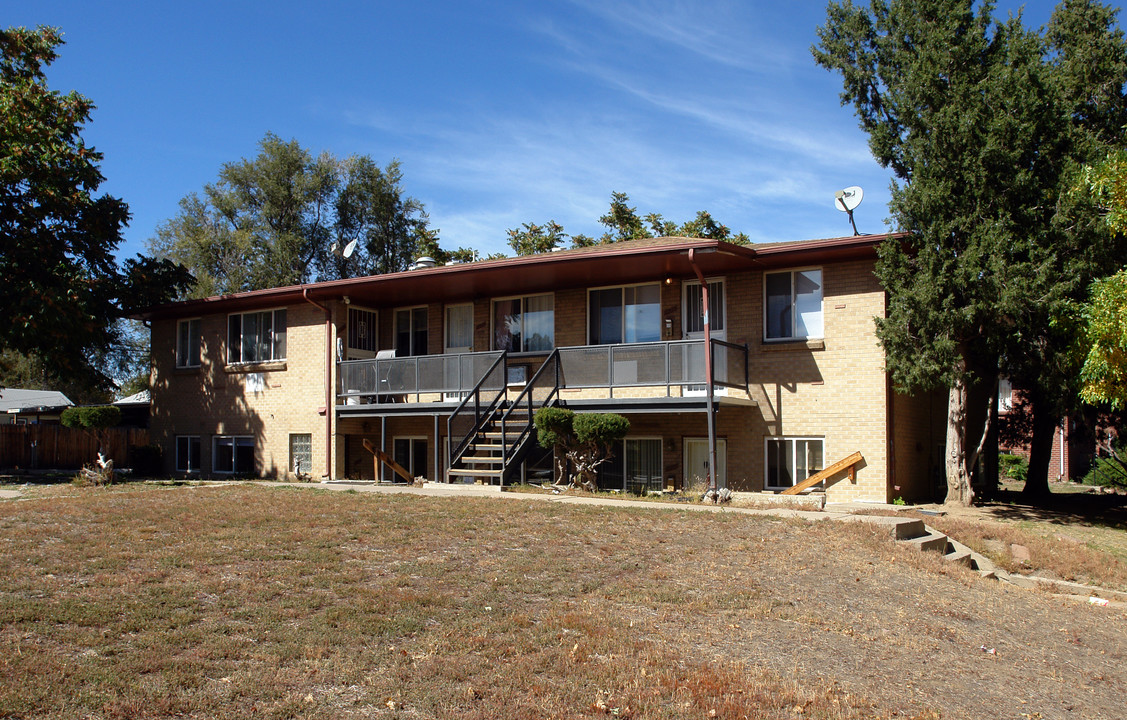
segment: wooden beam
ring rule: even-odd
[[[795,495],[802,491],[819,483],[837,473],[848,468],[851,481],[855,482],[855,465],[863,460],[862,454],[858,451],[841,460],[810,476],[800,483],[781,492],[784,495]]]
[[[379,467],[378,463],[381,461],[388,465],[396,474],[400,476],[408,483],[413,483],[414,481],[409,472],[395,461],[388,454],[374,446],[369,440],[365,439],[363,443],[364,448],[373,454],[374,458],[374,467],[376,471],[376,478],[378,482],[378,471]]]

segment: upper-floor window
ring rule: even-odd
[[[176,367],[181,368],[199,367],[201,362],[201,347],[200,318],[179,321],[177,325]]]
[[[427,306],[399,309],[395,311],[395,345],[396,355],[400,357],[423,355],[428,353],[428,317]]]
[[[228,363],[246,363],[286,359],[286,309],[229,315],[228,348]]]
[[[497,300],[493,301],[493,349],[517,352],[532,352],[549,351],[554,348],[554,296],[550,294]]]
[[[821,269],[808,269],[765,274],[764,331],[766,340],[806,339],[823,337],[823,290]]]
[[[347,319],[348,325],[347,330],[348,350],[357,350],[367,354],[374,354],[378,349],[378,317],[376,312],[349,306]]]
[[[590,344],[606,344],[652,342],[659,341],[661,337],[661,308],[660,285],[654,284],[589,290],[589,317],[588,340]]]
[[[684,292],[683,308],[684,322],[684,330],[688,338],[703,337],[704,327],[703,291],[700,281],[690,281],[683,284]],[[708,280],[710,333],[715,337],[725,332],[726,322],[725,284],[722,279]]]

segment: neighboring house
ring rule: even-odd
[[[122,412],[122,417],[119,426],[143,429],[148,428],[150,415],[150,393],[147,389],[129,396],[114,401],[113,405],[118,406]]]
[[[1049,480],[1081,480],[1087,471],[1093,451],[1090,439],[1082,432],[1075,432],[1075,422],[1067,416],[1060,420],[1053,434],[1048,473]],[[1009,423],[1016,407],[1020,416],[1022,393],[1014,388],[1010,380],[1004,377],[999,379],[997,408],[999,422],[1002,429]],[[1019,440],[1013,439],[1009,442],[1001,439],[999,450],[1006,453],[1016,454],[1028,459],[1030,455],[1031,430],[1019,423],[1018,427],[1025,427],[1027,434]],[[1002,438],[1016,434],[1002,432]]]
[[[57,391],[10,388],[0,388],[0,424],[58,424],[63,410],[74,405],[63,393]]]
[[[873,274],[876,247],[886,236],[869,235],[825,240],[744,246],[719,241],[676,238],[648,239],[521,257],[242,293],[150,309],[153,354],[151,438],[164,449],[168,471],[191,474],[335,478],[395,478],[370,452],[383,450],[411,475],[440,480],[509,483],[550,476],[552,458],[537,448],[527,411],[554,402],[580,412],[618,412],[631,420],[630,433],[599,476],[602,487],[642,491],[679,487],[709,473],[708,409],[710,390],[715,406],[716,465],[720,483],[737,491],[783,490],[856,451],[864,457],[852,478],[842,471],[824,488],[830,502],[929,498],[941,463],[946,404],[942,398],[898,395],[888,379],[873,320],[886,312],[886,295]],[[710,294],[713,384],[706,388],[702,276]]]

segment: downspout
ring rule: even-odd
[[[694,248],[690,248],[688,252],[688,260],[701,284],[702,292],[702,302],[705,348],[706,398],[709,453],[709,490],[715,495],[718,490],[716,472],[716,440],[713,389],[713,373],[711,339],[710,322],[710,301],[707,283],[700,269],[695,262]]]
[[[319,304],[308,296],[308,287],[302,285],[302,298],[325,313],[325,358],[326,362],[324,376],[325,398],[325,440],[326,444],[325,457],[325,472],[322,477],[328,479],[332,479],[332,418],[334,413],[332,399],[332,327],[331,312],[329,308]]]

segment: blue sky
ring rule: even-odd
[[[833,191],[855,184],[865,188],[865,200],[855,214],[862,233],[885,229],[890,174],[873,161],[851,109],[839,106],[840,79],[815,65],[808,51],[825,16],[824,2],[623,1],[499,2],[168,2],[0,1],[3,26],[59,25],[67,42],[47,76],[53,90],[79,90],[98,105],[83,137],[105,155],[103,191],[125,199],[133,215],[120,255],[140,253],[158,225],[176,214],[180,198],[214,180],[222,163],[253,156],[267,131],[317,152],[371,155],[379,164],[401,159],[405,191],[424,203],[445,247],[469,246],[487,253],[508,251],[505,230],[526,222],[559,221],[568,233],[597,235],[612,191],[627,192],[640,214],[656,212],[681,223],[703,210],[757,243],[850,235],[847,217],[833,208]],[[1052,3],[1026,3],[1026,25],[1039,26],[1048,19]],[[1019,8],[1018,2],[1000,2],[1001,13]]]

